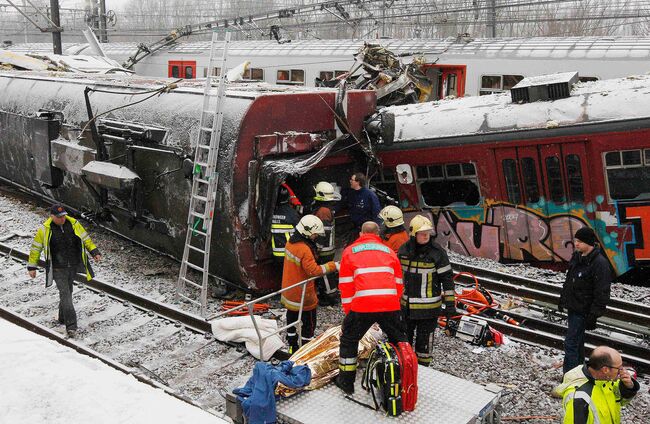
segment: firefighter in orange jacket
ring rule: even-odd
[[[403,212],[398,207],[391,205],[385,207],[380,211],[379,216],[383,221],[381,232],[380,231],[381,237],[385,244],[397,253],[402,245],[409,240],[409,236],[404,226]]]
[[[402,271],[399,261],[395,253],[383,243],[379,236],[379,226],[374,222],[365,222],[362,226],[360,236],[356,241],[345,249],[341,262],[339,278],[339,287],[343,309],[346,315],[342,327],[342,334],[340,343],[339,372],[335,384],[347,394],[353,394],[356,375],[358,342],[372,325],[376,322],[388,336],[390,343],[406,342],[405,326],[400,313],[400,298],[403,292]]]
[[[286,288],[311,277],[319,276],[336,271],[336,264],[332,261],[319,265],[315,260],[317,250],[315,240],[325,235],[323,223],[319,218],[313,215],[305,215],[296,226],[296,230],[290,238],[285,247],[285,256],[283,270],[282,288]],[[314,280],[306,283],[303,310],[301,320],[302,324],[301,335],[302,344],[306,343],[313,339],[317,318],[316,311],[318,300]],[[287,323],[297,322],[299,315],[303,286],[299,286],[282,293],[281,302],[287,309]],[[287,340],[290,346],[289,354],[295,352],[299,346],[297,332],[295,326],[287,329]]]

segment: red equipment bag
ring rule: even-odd
[[[414,411],[417,402],[418,390],[417,380],[418,366],[417,357],[410,344],[406,342],[399,342],[396,350],[400,364],[402,387],[402,407],[404,411]]]

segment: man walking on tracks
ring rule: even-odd
[[[71,337],[75,336],[77,329],[77,318],[72,299],[73,281],[75,276],[83,267],[87,280],[91,280],[94,276],[86,251],[99,263],[101,257],[100,253],[81,224],[75,219],[68,216],[64,206],[57,204],[50,207],[50,216],[37,231],[32,243],[28,265],[28,272],[31,278],[35,278],[37,266],[42,251],[45,257],[46,279],[46,288],[55,282],[59,291],[60,300],[58,318],[59,324],[65,324],[67,333]]]
[[[404,294],[401,299],[402,309],[407,325],[407,334],[411,344],[415,341],[415,350],[419,365],[429,366],[432,360],[432,350],[433,340],[438,318],[442,311],[443,302],[445,306],[444,312],[448,319],[456,314],[455,303],[455,295],[452,271],[446,251],[431,239],[433,225],[429,219],[418,214],[411,221],[409,225],[410,237],[409,241],[402,245],[398,253],[404,276]]]
[[[395,253],[383,243],[379,236],[379,226],[374,222],[366,222],[362,225],[360,237],[343,251],[339,279],[339,287],[343,309],[346,315],[342,327],[342,334],[340,343],[339,372],[335,384],[347,394],[354,393],[354,383],[356,376],[358,343],[369,328],[376,322],[388,336],[390,342],[395,344],[406,341],[403,321],[401,317],[399,300],[403,290],[401,267]]]
[[[596,235],[591,228],[583,227],[576,232],[574,238],[575,252],[570,261],[565,282],[563,286],[558,307],[561,312],[567,309],[567,332],[564,343],[565,351],[563,370],[565,374],[585,361],[584,342],[585,330],[592,330],[596,328],[597,318],[603,315],[610,297],[610,286],[612,279],[612,274],[610,265],[597,243]]]
[[[636,394],[640,387],[639,383],[634,379],[624,367],[620,353],[608,346],[598,346],[591,354],[586,365],[578,365],[565,374],[562,384],[553,390],[553,394],[563,398],[564,414],[563,424],[587,424],[591,423],[610,424],[621,424],[620,411]]]

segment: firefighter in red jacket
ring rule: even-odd
[[[285,247],[285,255],[283,269],[282,288],[286,288],[309,278],[322,275],[336,271],[336,262],[330,261],[321,265],[317,264],[315,257],[317,249],[315,240],[325,234],[323,223],[319,218],[313,215],[305,215],[296,226],[296,230],[290,238]],[[316,322],[316,309],[319,304],[314,281],[306,283],[302,316],[301,340],[303,344],[313,339]],[[287,324],[298,320],[301,303],[303,287],[299,286],[281,293],[281,303],[287,308]],[[295,326],[287,329],[287,340],[290,346],[289,354],[295,352],[299,346],[297,332]]]
[[[357,240],[345,249],[341,261],[339,275],[339,287],[343,309],[346,315],[342,325],[342,334],[340,343],[339,372],[335,384],[347,394],[353,394],[356,374],[358,342],[376,321],[388,336],[390,343],[406,342],[405,326],[400,313],[400,300],[403,290],[401,266],[395,253],[383,243],[379,236],[379,226],[374,222],[365,222],[362,226],[360,236]]]

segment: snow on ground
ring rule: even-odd
[[[505,416],[540,415],[559,415],[562,409],[560,400],[550,397],[551,388],[560,382],[562,370],[558,366],[563,354],[556,349],[516,343],[506,346],[475,351],[475,347],[455,338],[445,336],[438,330],[435,337],[432,368],[481,384],[493,382],[502,386],[507,391],[502,402]],[[104,230],[83,222],[103,254],[102,262],[94,266],[99,279],[121,286],[164,302],[173,303],[173,293],[180,265],[175,261],[155,253]],[[47,216],[47,209],[44,205],[36,206],[27,201],[0,191],[0,234],[27,232],[28,237],[14,237],[5,242],[27,251],[31,242],[32,233]],[[564,274],[523,265],[506,265],[480,258],[471,258],[450,253],[450,258],[457,261],[560,283],[564,282]],[[623,423],[648,423],[647,412],[650,408],[649,380],[643,380],[641,392],[623,413]],[[344,317],[339,307],[320,307],[318,311],[318,325],[316,333],[320,334],[332,325],[339,325]],[[633,300],[650,294],[650,289],[614,284],[612,295]],[[234,375],[215,375],[211,382],[216,386],[231,387]],[[555,419],[521,421],[529,423],[559,422]],[[243,378],[252,368],[252,361],[250,370],[240,369],[237,374]],[[214,311],[218,305],[213,302],[209,307]],[[628,293],[629,297],[619,295],[618,287],[621,293]],[[80,327],[84,329],[84,322],[80,321]],[[650,297],[646,297],[646,302],[650,304]],[[42,280],[38,280],[35,284],[42,284]]]
[[[162,391],[140,382],[133,377],[112,368],[98,360],[81,354],[52,340],[47,339],[6,321],[0,320],[0,333],[2,337],[0,348],[0,422],[18,424],[47,423],[51,424],[90,423],[97,424],[176,423],[211,424],[228,422],[171,396]]]

